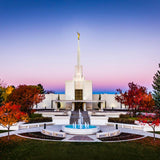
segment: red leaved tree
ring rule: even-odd
[[[29,115],[31,114],[33,110],[33,106],[39,103],[43,100],[45,99],[45,95],[44,94],[40,94],[40,90],[36,87],[38,86],[24,85],[20,85],[15,89],[14,90],[9,96],[8,99],[9,103],[10,101],[14,104],[22,106],[21,107],[21,111],[22,111],[28,114]]]
[[[117,90],[119,93],[118,95],[117,93],[115,99],[122,104],[126,105],[126,107],[127,105],[130,112],[131,113],[133,113],[133,116],[136,116],[136,113],[140,106],[144,98],[147,94],[147,90],[146,87],[140,86],[136,84],[132,83],[134,82],[128,84],[129,88],[129,90],[124,92],[123,94],[121,89],[117,89]]]
[[[22,106],[14,105],[10,104],[12,103],[7,103],[1,107],[0,108],[0,125],[2,125],[2,126],[7,128],[8,130],[8,141],[9,139],[9,135],[10,127],[17,123],[18,121],[22,120],[26,120],[28,119],[28,115],[25,113],[20,111],[20,107]]]
[[[155,102],[153,98],[151,93],[146,94],[148,93],[144,94],[142,99],[139,104],[139,110],[142,111],[149,112],[153,112],[157,111],[155,108]]]
[[[155,129],[157,125],[158,127],[160,123],[159,114],[159,110],[157,110],[157,106],[156,108],[155,103],[151,94],[150,92],[149,94],[144,96],[143,100],[139,108],[139,109],[141,112],[141,114],[138,119],[139,122],[144,125],[147,124],[153,129],[153,134],[154,140],[155,142]]]
[[[151,114],[147,113],[138,117],[140,118],[138,119],[141,124],[148,124],[151,128],[152,126],[153,132],[154,142],[155,140],[155,130],[156,126],[159,126],[160,124],[160,120],[158,114],[155,112],[151,113],[153,114],[149,113]]]

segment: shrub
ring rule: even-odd
[[[121,118],[110,118],[109,117],[108,122],[120,123],[133,124],[134,124],[134,120]]]
[[[123,118],[130,118],[130,115],[128,114],[120,114],[120,116],[118,117]]]
[[[33,113],[30,115],[30,118],[33,118],[42,117],[42,114],[39,114],[35,113],[37,114]]]
[[[52,117],[37,117],[35,118],[30,118],[28,123],[33,123],[46,122],[52,122]]]

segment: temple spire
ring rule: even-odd
[[[77,65],[75,67],[75,74],[74,79],[75,81],[84,80],[83,72],[83,68],[80,64],[80,48],[79,44],[80,38],[80,33],[77,32],[78,40],[77,56]]]
[[[77,55],[77,66],[80,66],[80,48],[79,43],[80,37],[80,33],[77,32],[78,38],[78,42]]]

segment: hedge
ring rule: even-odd
[[[134,120],[122,118],[110,118],[109,117],[108,122],[121,123],[130,124],[134,124]]]
[[[119,118],[130,118],[130,115],[128,114],[120,114]]]
[[[38,117],[34,118],[29,118],[29,122],[27,123],[33,123],[46,122],[52,122],[52,117]]]
[[[30,116],[30,118],[33,118],[42,117],[42,114],[34,113],[33,112]]]

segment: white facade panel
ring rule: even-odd
[[[65,99],[68,100],[74,100],[75,94],[74,89],[75,91],[74,86],[74,81],[72,80],[70,81],[66,81],[65,86]]]
[[[92,100],[92,81],[89,81],[85,80],[83,84],[83,100]]]

